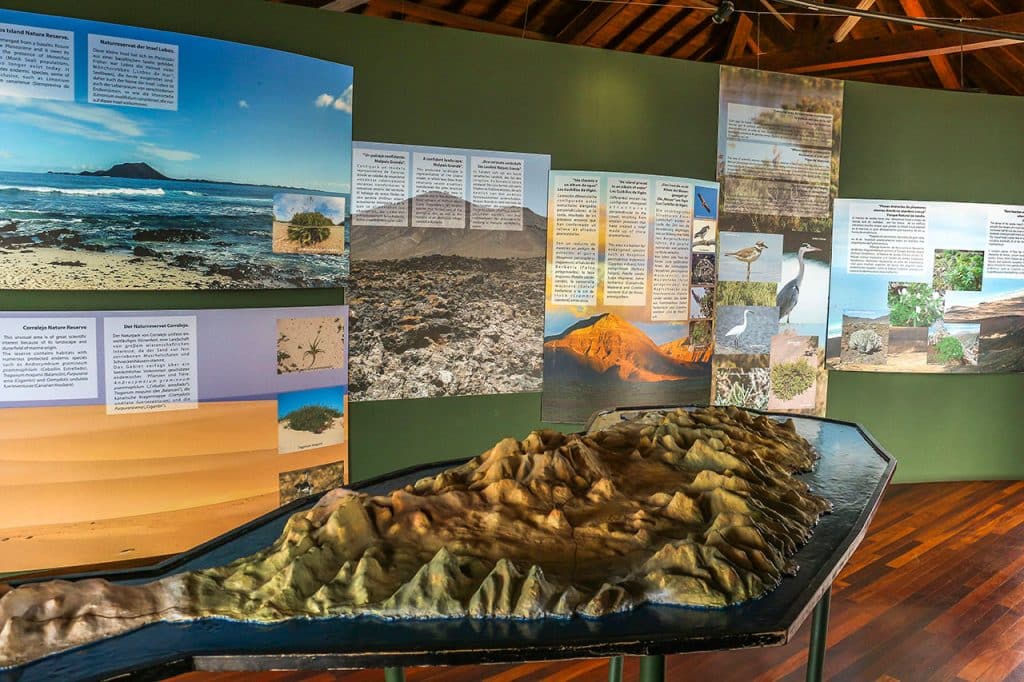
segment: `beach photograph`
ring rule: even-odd
[[[356,401],[515,393],[541,391],[549,157],[545,155],[382,144],[358,142],[358,149],[463,160],[466,175],[449,191],[462,193],[429,204],[448,215],[453,201],[459,203],[458,227],[412,226],[413,163],[406,170],[404,198],[379,205],[374,197],[355,197],[360,206],[373,205],[354,216],[351,231],[352,267],[346,297],[351,308],[349,362],[351,398]],[[522,191],[516,206],[486,211],[473,205],[473,159],[483,157],[522,165]],[[511,214],[522,217],[510,230]]]
[[[347,461],[338,461],[311,467],[281,472],[279,476],[279,505],[283,506],[298,499],[325,493],[333,489],[342,487],[346,481]]]
[[[277,373],[304,372],[328,369],[341,369],[345,367],[346,359],[346,320],[341,317],[302,317],[277,319],[277,340],[276,349]]]
[[[342,255],[346,253],[346,203],[344,197],[333,197],[291,193],[274,195],[273,207],[272,252],[277,253],[298,253]]]
[[[26,289],[212,289],[333,287],[341,284],[349,264],[343,249],[318,254],[273,252],[274,195],[290,192],[346,200],[350,191],[352,67],[273,50],[178,34],[52,17],[33,17],[47,28],[74,31],[76,41],[86,42],[92,25],[103,35],[174,44],[179,52],[177,109],[92,105],[85,98],[86,69],[76,70],[78,97],[73,101],[14,96],[0,98],[5,134],[0,162],[0,287]],[[208,77],[212,73],[232,73],[231,79]]]
[[[346,411],[347,397],[345,386],[337,386],[282,393],[277,396],[277,418],[278,454],[286,454],[344,443],[346,439]]]

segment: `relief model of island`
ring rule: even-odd
[[[124,633],[158,621],[181,621],[217,617],[270,623],[299,617],[494,618],[600,617],[649,603],[697,607],[726,607],[762,596],[797,569],[791,558],[830,504],[794,475],[811,469],[818,455],[793,425],[733,408],[649,412],[587,435],[537,430],[521,441],[507,438],[468,462],[384,495],[370,496],[336,488],[309,509],[294,514],[272,546],[223,566],[175,575],[142,585],[119,585],[98,579],[36,583],[7,590],[0,599],[0,666],[15,666],[79,645]]]

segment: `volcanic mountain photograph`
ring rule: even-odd
[[[357,143],[359,158],[405,159],[399,166],[389,166],[385,177],[380,169],[357,165],[350,236],[351,267],[347,295],[350,308],[349,386],[351,399],[357,401],[532,392],[541,390],[547,215],[547,186],[550,157],[543,155],[370,143]]]
[[[707,402],[710,388],[710,361],[713,349],[709,340],[696,344],[687,324],[652,324],[640,326],[612,313],[603,313],[574,322],[558,333],[544,337],[544,373],[546,388],[542,404],[544,420],[562,423],[581,423],[597,410],[612,407],[698,403]]]

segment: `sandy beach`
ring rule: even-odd
[[[345,244],[345,229],[343,225],[330,228],[330,234],[327,239],[314,245],[302,246],[295,242],[288,239],[287,232],[290,224],[274,220],[272,231],[272,252],[277,253],[331,254],[336,255],[344,254]]]
[[[325,317],[314,317],[310,318],[282,318],[277,321],[277,374],[293,372],[341,368],[345,366],[345,320],[341,318]]]
[[[0,248],[0,289],[185,289],[238,288],[238,283],[223,275],[207,275],[173,266],[158,258],[140,258],[125,254],[108,253],[79,250],[73,251],[49,247],[35,247],[15,250]]]
[[[106,416],[104,406],[17,408],[0,411],[0,573],[62,566],[95,564],[169,554],[191,547],[278,506],[280,472],[346,460],[346,450],[341,446],[311,448],[288,455],[279,455],[276,400],[206,403],[193,410]]]
[[[298,452],[340,444],[345,441],[344,417],[340,417],[333,420],[330,426],[320,433],[315,433],[307,431],[300,431],[289,428],[289,420],[282,420],[278,426],[278,447],[281,454]]]

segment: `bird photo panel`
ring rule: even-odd
[[[721,184],[718,247],[719,280],[715,290],[716,317],[715,350],[712,362],[712,398],[715,403],[807,414],[824,414],[827,380],[824,359],[827,324],[833,200],[837,193],[844,85],[839,81],[723,67],[720,73],[720,102],[718,144],[718,178]]]

